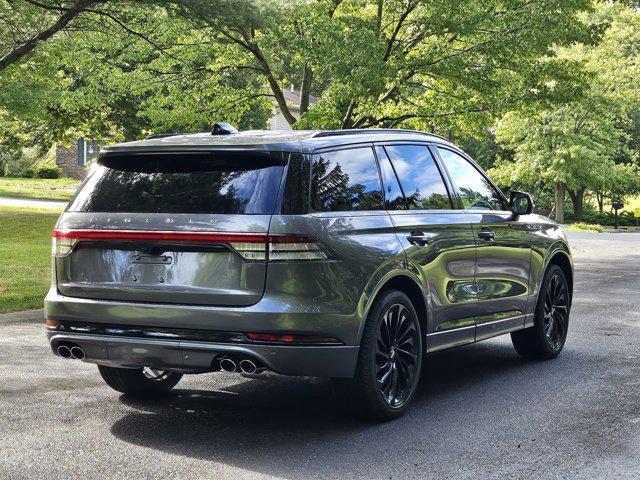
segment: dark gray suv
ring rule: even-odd
[[[508,200],[468,156],[445,139],[420,132],[392,130],[269,132],[234,132],[218,125],[213,134],[174,135],[104,148],[94,168],[58,222],[53,235],[53,283],[45,301],[46,329],[55,354],[96,364],[107,385],[123,393],[141,395],[165,392],[175,386],[183,374],[220,371],[258,374],[267,370],[283,375],[331,377],[338,397],[374,418],[388,419],[402,414],[414,394],[427,353],[510,333],[517,353],[538,358],[557,357],[566,341],[574,272],[567,242],[557,223],[533,214],[530,195],[514,191]]]

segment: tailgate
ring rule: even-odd
[[[175,154],[169,157],[137,158],[132,161],[104,161],[85,183],[65,214],[61,218],[54,233],[55,266],[58,290],[65,296],[141,302],[235,306],[247,306],[258,302],[264,291],[266,275],[266,248],[269,223],[275,204],[283,168],[281,158],[271,162],[263,157],[256,161],[235,155],[232,163],[225,155],[193,156]]]

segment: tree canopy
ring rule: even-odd
[[[524,109],[509,112],[497,123],[497,139],[512,147],[515,153],[512,161],[499,161],[491,173],[503,184],[518,182],[529,186],[539,180],[555,187],[557,220],[564,221],[562,208],[565,189],[570,195],[576,216],[581,217],[585,191],[590,190],[600,197],[618,198],[624,194],[636,193],[640,188],[638,173],[637,152],[633,155],[627,143],[629,136],[625,129],[630,124],[637,109],[640,96],[637,82],[640,77],[640,14],[619,5],[605,4],[585,20],[593,24],[606,24],[607,28],[600,42],[594,46],[579,44],[557,49],[557,57],[570,59],[581,65],[588,79],[582,93],[570,101],[546,108]],[[602,209],[602,198],[597,199]]]
[[[640,25],[637,7],[626,2],[603,2],[592,0],[483,0],[477,3],[460,0],[297,0],[285,2],[270,0],[0,0],[0,145],[7,149],[35,146],[45,151],[53,144],[87,135],[105,142],[133,139],[152,133],[207,130],[216,121],[228,121],[242,129],[263,128],[275,108],[293,128],[341,128],[396,127],[423,129],[447,136],[470,148],[501,184],[555,190],[558,217],[561,221],[565,190],[579,215],[585,195],[595,195],[599,202],[636,192],[640,151],[640,109],[637,84]],[[283,91],[293,84],[300,93],[299,110],[288,105]]]

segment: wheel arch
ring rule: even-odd
[[[426,352],[426,335],[428,323],[427,304],[427,299],[418,279],[408,272],[400,271],[402,272],[396,272],[384,278],[378,285],[373,294],[367,306],[358,338],[361,339],[363,329],[371,308],[373,304],[381,295],[390,290],[398,290],[405,294],[411,301],[418,316],[421,330],[421,336],[423,344],[423,352]]]
[[[555,265],[559,267],[564,273],[568,283],[570,300],[571,302],[573,295],[573,287],[574,283],[573,264],[571,258],[569,254],[563,250],[558,250],[550,255],[549,259],[545,268],[545,273],[551,265]]]

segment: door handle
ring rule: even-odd
[[[430,244],[434,239],[435,235],[421,232],[412,232],[407,238],[410,243],[414,245],[423,246]]]
[[[482,239],[489,241],[493,241],[495,238],[495,234],[493,231],[484,229],[477,232],[477,236]]]

